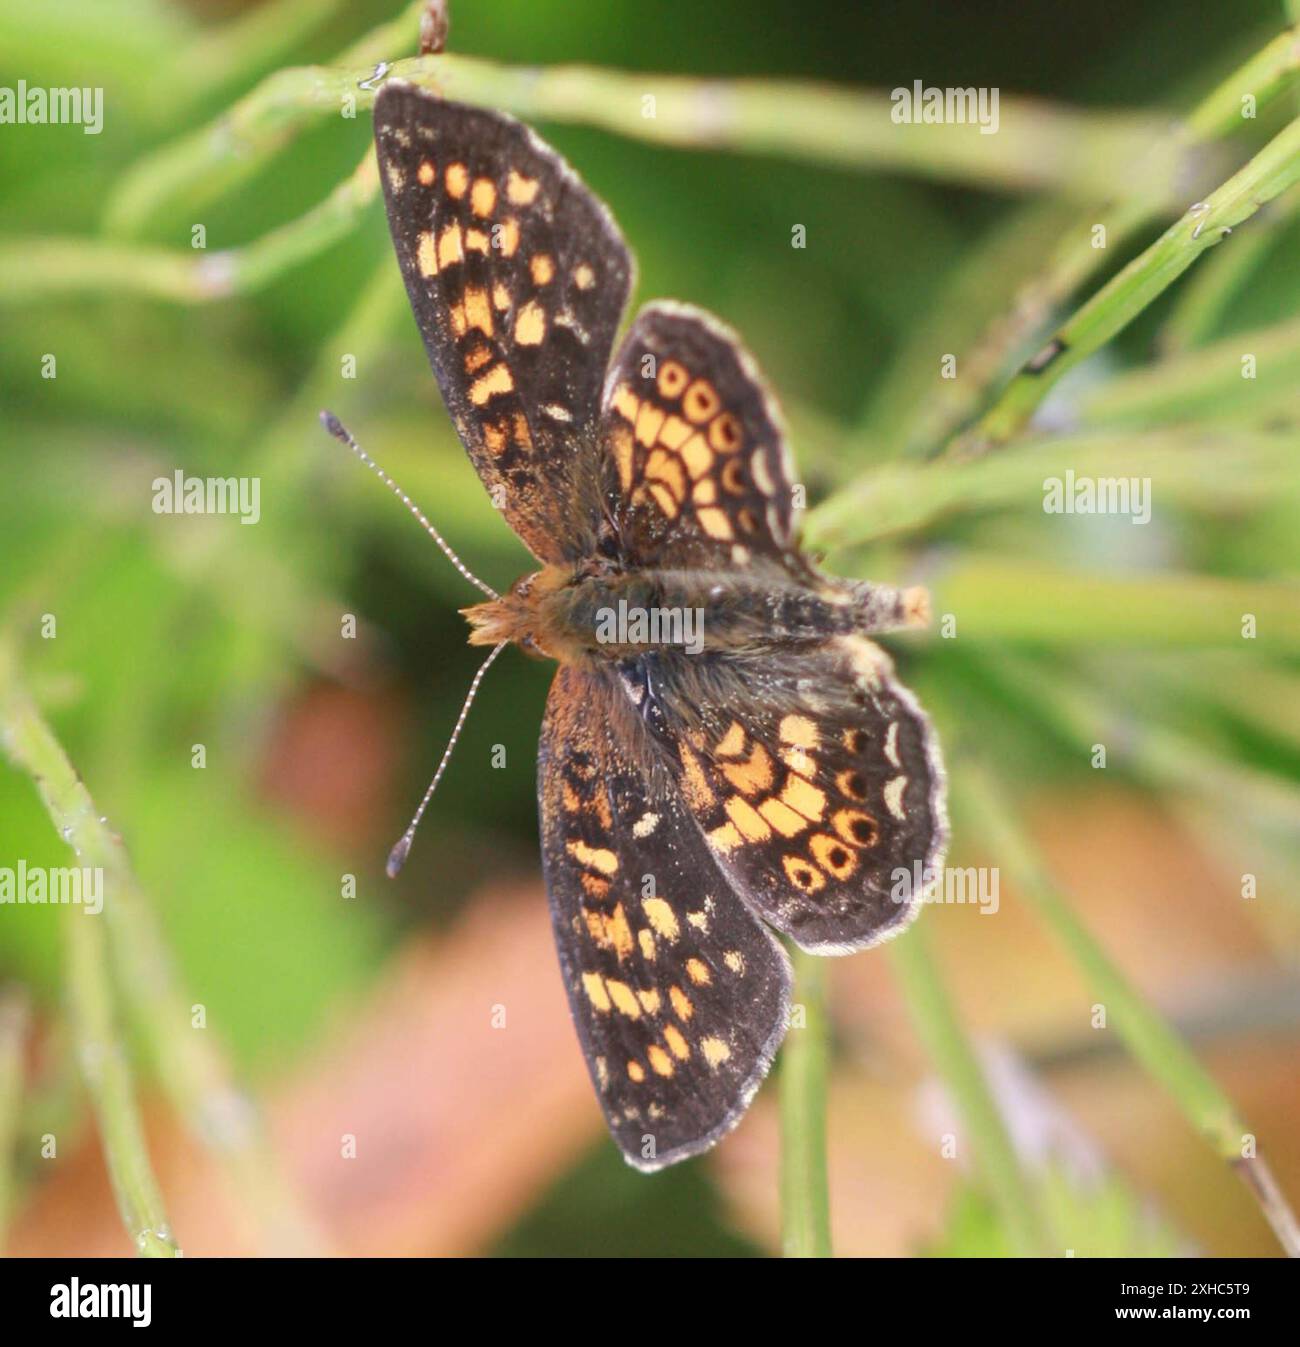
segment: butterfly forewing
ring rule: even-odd
[[[408,294],[445,402],[476,469],[509,522],[537,557],[551,562],[580,555],[599,513],[594,471],[582,455],[597,453],[592,435],[606,367],[631,284],[632,260],[609,214],[562,160],[526,127],[497,113],[442,100],[411,85],[391,81],[379,92],[375,107],[376,145],[391,231]]]
[[[783,948],[743,905],[716,864],[650,739],[618,690],[602,677],[562,667],[552,685],[540,742],[539,785],[543,862],[557,947],[574,1020],[608,1125],[629,1163],[651,1170],[705,1148],[737,1122],[785,1033],[790,976]]]

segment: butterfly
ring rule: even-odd
[[[633,279],[633,260],[608,210],[553,149],[518,121],[390,80],[375,100],[375,137],[388,221],[408,296],[444,401],[475,468],[508,522],[541,565],[501,596],[465,609],[474,645],[511,643],[558,662],[541,727],[537,781],[543,869],[559,962],[581,1048],[611,1134],[630,1165],[649,1172],[707,1149],[740,1120],[788,1029],[792,972],[780,935],[822,955],[863,949],[904,928],[926,897],[926,885],[898,881],[938,873],[947,834],[940,749],[927,718],[869,634],[925,621],[923,592],[828,578],[799,547],[796,486],[778,412],[757,368],[732,331],[701,310],[668,301],[644,306],[614,349]]]

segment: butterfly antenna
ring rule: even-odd
[[[386,872],[390,878],[395,878],[407,859],[415,832],[444,772],[481,683],[487,671],[509,641],[502,641],[494,647],[473,677],[464,702],[436,771],[408,827],[391,850],[386,865]]]
[[[319,417],[328,433],[345,445],[393,492],[422,526],[461,575],[491,599],[498,599],[500,595],[470,571],[421,510],[398,484],[363,450],[352,435],[333,413],[322,410]]]

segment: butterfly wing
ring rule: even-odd
[[[539,798],[544,869],[554,930],[571,1012],[607,1123],[629,1164],[650,1171],[705,1149],[736,1124],[766,1072],[786,1027],[791,971],[783,948],[734,895],[686,807],[659,752],[619,689],[607,678],[561,667],[548,698],[539,754]]]
[[[775,559],[802,575],[805,570],[794,547],[797,523],[791,464],[777,409],[753,362],[733,332],[702,310],[660,301],[641,309],[623,341],[606,380],[602,429],[608,495],[626,559],[643,567],[733,568],[755,559]]]
[[[612,218],[559,155],[526,127],[501,114],[446,101],[406,83],[389,81],[375,101],[375,137],[390,229],[409,296],[442,396],[476,469],[511,525],[538,558],[553,562],[585,553],[600,507],[594,460],[598,452],[588,428],[596,422],[606,366],[632,281],[632,261]]]

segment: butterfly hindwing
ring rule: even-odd
[[[790,462],[778,413],[753,362],[734,334],[710,315],[684,305],[660,302],[642,308],[623,341],[606,380],[602,431],[608,497],[626,556],[641,566],[715,568],[742,565],[754,557],[776,557],[797,566],[794,543],[797,520]]]
[[[539,797],[544,870],[555,936],[570,1006],[597,1094],[612,1132],[629,1163],[648,1171],[704,1149],[736,1123],[767,1070],[786,1027],[790,974],[785,951],[737,897],[710,854],[661,757],[618,688],[607,677],[561,667],[550,691],[539,752]]]
[[[697,659],[675,652],[643,656],[654,664],[644,685],[654,688],[659,713],[648,722],[657,726],[687,804],[720,868],[752,910],[807,950],[838,954],[869,946],[902,928],[914,916],[941,867],[946,836],[943,770],[934,733],[914,698],[895,680],[889,658],[864,636],[833,636],[821,646],[799,652]]]
[[[607,362],[631,285],[633,263],[613,220],[559,155],[524,126],[500,113],[449,102],[408,84],[392,80],[382,88],[375,103],[375,137],[390,229],[413,310],[445,402],[474,465],[510,524],[537,557],[551,562],[581,555],[599,508],[593,435]]]

